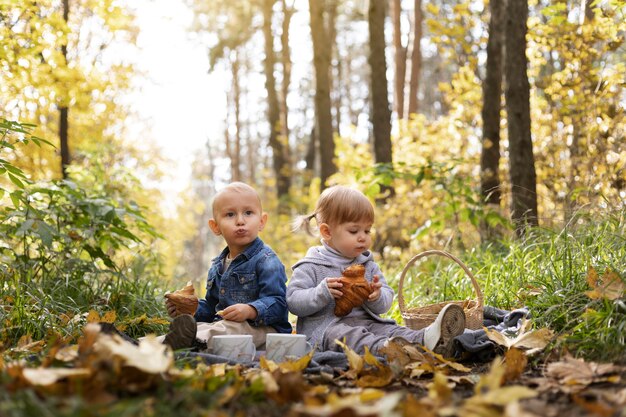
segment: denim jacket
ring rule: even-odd
[[[286,300],[286,283],[287,279],[284,266],[272,249],[257,237],[248,248],[234,259],[227,271],[222,272],[223,261],[229,252],[226,247],[219,256],[213,260],[208,273],[206,298],[199,300],[199,305],[194,318],[199,322],[214,322],[222,319],[215,313],[233,304],[243,303],[250,305],[255,308],[258,314],[256,319],[248,321],[254,326],[271,326],[279,333],[291,333],[292,327],[288,320],[288,312]]]

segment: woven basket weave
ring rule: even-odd
[[[465,313],[466,319],[466,328],[471,329],[481,329],[483,325],[484,300],[482,292],[477,281],[466,265],[457,258],[448,252],[437,250],[430,250],[418,254],[411,259],[404,268],[399,281],[398,296],[399,309],[407,327],[416,330],[424,328],[431,324],[436,318],[440,311],[448,304],[456,304],[462,307]],[[421,307],[406,308],[403,293],[404,280],[407,272],[412,265],[419,259],[431,255],[438,255],[446,257],[457,263],[471,280],[473,286],[476,293],[476,299],[472,300],[452,301],[448,301]]]

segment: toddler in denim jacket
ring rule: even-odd
[[[264,349],[266,333],[291,333],[292,328],[288,320],[288,312],[286,300],[286,275],[284,266],[273,250],[258,237],[258,233],[263,230],[267,220],[267,214],[263,212],[260,197],[251,186],[235,181],[219,191],[213,201],[213,216],[209,221],[209,227],[215,235],[222,236],[228,245],[213,261],[208,273],[206,297],[200,300],[194,316],[179,313],[172,301],[166,300],[167,313],[174,319],[164,341],[174,349],[188,348],[205,342],[211,353],[211,338],[217,335],[240,334],[250,334],[257,349]]]

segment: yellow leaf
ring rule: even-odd
[[[87,317],[87,323],[96,323],[101,321],[100,316],[98,312],[94,310],[90,310]]]
[[[272,372],[278,369],[278,365],[273,361],[269,360],[264,356],[260,356],[260,368]]]
[[[310,362],[315,351],[311,350],[308,354],[301,357],[295,360],[291,360],[289,359],[278,364],[278,368],[283,372],[290,372],[303,371],[307,367]]]
[[[106,323],[114,323],[116,319],[116,312],[113,310],[107,312],[101,317],[100,321]]]
[[[448,382],[447,378],[443,373],[437,372],[434,376],[433,381],[428,387],[429,394],[428,394],[430,398],[436,401],[440,404],[447,404],[452,396],[452,388]]]
[[[623,297],[626,291],[626,285],[619,275],[613,271],[609,270],[606,271],[600,278],[593,267],[591,267],[588,272],[587,279],[588,284],[592,287],[592,291],[586,291],[585,294],[592,299],[599,299],[601,298],[610,300],[614,300]]]
[[[368,346],[365,346],[365,353],[363,357],[364,360],[366,364],[373,366],[380,367],[381,365],[377,358],[371,353]]]
[[[531,398],[537,396],[537,392],[529,388],[522,386],[506,386],[488,392],[480,396],[479,401],[493,405],[504,406],[510,403],[518,401],[522,399]]]
[[[356,381],[356,385],[363,388],[370,387],[374,388],[387,386],[392,382],[393,378],[393,374],[390,367],[382,366],[383,367],[375,368],[375,371],[370,374],[362,376]]]
[[[478,383],[476,384],[475,389],[476,394],[480,394],[486,392],[498,389],[501,386],[504,374],[505,374],[505,368],[503,364],[503,360],[501,357],[497,357],[493,362],[491,368],[487,374],[482,375]]]
[[[524,352],[519,349],[515,348],[511,348],[506,352],[505,357],[505,367],[504,382],[509,382],[519,378],[523,372],[527,364],[528,359]]]
[[[349,377],[355,378],[362,371],[364,364],[364,359],[353,350],[344,343],[338,340],[334,340],[344,351],[348,359],[349,365],[349,371],[345,375]]]

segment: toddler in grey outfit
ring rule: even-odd
[[[394,320],[380,317],[392,306],[394,291],[388,285],[379,267],[374,260],[369,249],[372,243],[371,230],[374,220],[373,204],[359,191],[345,186],[334,186],[327,189],[321,194],[314,212],[299,218],[295,226],[310,233],[310,221],[315,217],[323,245],[310,248],[305,257],[293,266],[293,274],[287,288],[287,303],[290,312],[298,316],[296,329],[298,333],[307,334],[308,341],[322,351],[328,350],[341,351],[335,340],[341,340],[358,353],[364,353],[366,345],[374,355],[392,338],[417,345],[421,345],[449,357],[452,353],[452,339],[463,332],[465,325],[465,316],[461,307],[450,303],[443,309],[434,323],[425,329],[415,330],[398,325]],[[344,269],[353,264],[362,264],[365,268],[365,279],[369,281],[372,292],[362,305],[355,308],[346,316],[338,317],[334,314],[335,300],[342,296],[342,284],[340,278]]]

